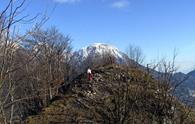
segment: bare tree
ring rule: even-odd
[[[140,47],[135,46],[131,45],[130,44],[126,50],[126,53],[130,59],[134,61],[136,65],[141,64],[143,64],[145,56],[144,55]]]
[[[189,77],[185,77],[184,79],[177,81],[179,80],[174,80],[174,76],[177,72],[178,69],[175,64],[177,54],[175,50],[174,51],[173,57],[171,61],[168,61],[164,59],[160,60],[157,64],[153,64],[153,66],[147,67],[148,69],[147,73],[154,76],[158,83],[158,84],[156,88],[156,94],[162,98],[164,100],[162,101],[166,101],[170,104],[169,105],[168,109],[165,103],[163,106],[163,108],[167,108],[165,109],[166,114],[165,114],[160,118],[159,119],[160,123],[171,123],[175,124],[178,123],[182,124],[186,124],[190,122],[189,118],[191,114],[193,111],[192,107],[194,104],[194,102],[189,103],[191,104],[185,105],[183,104],[187,102],[185,101],[183,101],[179,98],[183,96],[180,96],[176,95],[177,90],[188,78]],[[189,101],[188,102],[191,100],[189,99],[188,98]]]
[[[31,17],[27,15],[22,14],[24,10],[25,6],[26,0],[17,0],[19,1],[11,0],[7,0],[7,4],[0,14],[0,118],[1,122],[6,124],[8,123],[12,124],[21,115],[18,114],[22,111],[19,107],[21,106],[21,102],[15,102],[17,101],[21,101],[18,99],[23,99],[24,95],[23,93],[27,93],[28,92],[25,88],[25,86],[29,86],[25,83],[27,82],[27,78],[26,78],[29,74],[25,73],[24,69],[28,64],[32,64],[31,61],[33,60],[34,56],[29,56],[26,51],[22,48],[22,43],[25,38],[30,34],[33,32],[31,31],[30,31],[24,35],[19,35],[18,29],[17,28],[17,24],[24,22],[27,24],[34,22],[37,16]],[[40,26],[44,23],[43,22],[44,18],[39,25]]]
[[[15,73],[16,68],[20,68],[19,67],[18,63],[16,63],[15,58],[16,53],[18,46],[19,48],[20,37],[17,37],[15,25],[18,22],[26,20],[27,16],[23,16],[18,18],[18,16],[20,16],[22,8],[25,2],[25,0],[17,1],[17,5],[14,4],[15,0],[9,0],[7,5],[4,10],[0,13],[0,91],[1,95],[0,104],[0,114],[3,119],[5,124],[8,123],[9,118],[8,117],[9,112],[10,114],[10,119],[9,123],[11,124],[13,119],[14,108],[16,108],[12,104],[10,112],[5,111],[5,105],[9,100],[14,101],[14,91],[16,83],[13,79],[13,77]],[[11,95],[11,100],[10,98]]]
[[[53,88],[57,86],[64,81],[64,77],[68,75],[69,71],[69,63],[71,55],[70,37],[65,37],[61,34],[60,34],[56,28],[50,28],[52,29],[45,30],[39,29],[34,32],[26,41],[30,46],[27,46],[32,50],[36,49],[34,50],[38,51],[36,57],[36,62],[35,67],[37,72],[34,72],[39,74],[35,76],[39,78],[38,79],[37,81],[39,81],[43,83],[41,87],[38,87],[41,89],[42,87],[45,91],[45,104],[47,104],[49,99],[50,101],[56,93],[57,92],[56,88],[55,91]],[[59,84],[54,84],[55,82]]]

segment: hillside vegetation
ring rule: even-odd
[[[85,73],[80,75],[74,80],[64,89],[65,93],[54,98],[52,103],[47,107],[45,108],[37,115],[29,117],[25,122],[25,124],[57,124],[76,123],[80,124],[87,123],[102,123],[131,124],[164,124],[162,123],[171,124],[195,124],[195,119],[192,111],[187,108],[175,99],[169,92],[169,86],[159,83],[151,77],[148,73],[135,68],[129,68],[119,65],[113,64],[93,69],[93,75],[94,73],[93,81],[88,81]]]

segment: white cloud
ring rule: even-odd
[[[110,5],[114,8],[119,8],[117,9],[127,8],[130,4],[131,3],[127,0],[119,0],[114,2]]]
[[[75,3],[81,1],[79,0],[53,0],[54,2],[61,3]]]

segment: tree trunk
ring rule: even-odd
[[[10,120],[10,124],[13,124],[13,120],[14,112],[14,104],[11,105]],[[14,98],[12,94],[11,98],[11,102],[14,102]]]

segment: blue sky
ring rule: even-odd
[[[187,72],[195,67],[195,53],[194,55],[195,47],[195,0],[28,0],[27,7],[25,13],[32,15],[39,13],[46,13],[51,19],[46,23],[45,27],[56,26],[63,34],[72,36],[72,44],[75,50],[95,42],[102,42],[111,44],[124,51],[129,44],[140,46],[145,54],[146,58],[146,62],[159,58],[165,57],[168,58],[173,55],[173,50],[176,48],[178,52],[177,63],[180,69],[180,71]],[[0,9],[6,3],[1,0]]]

